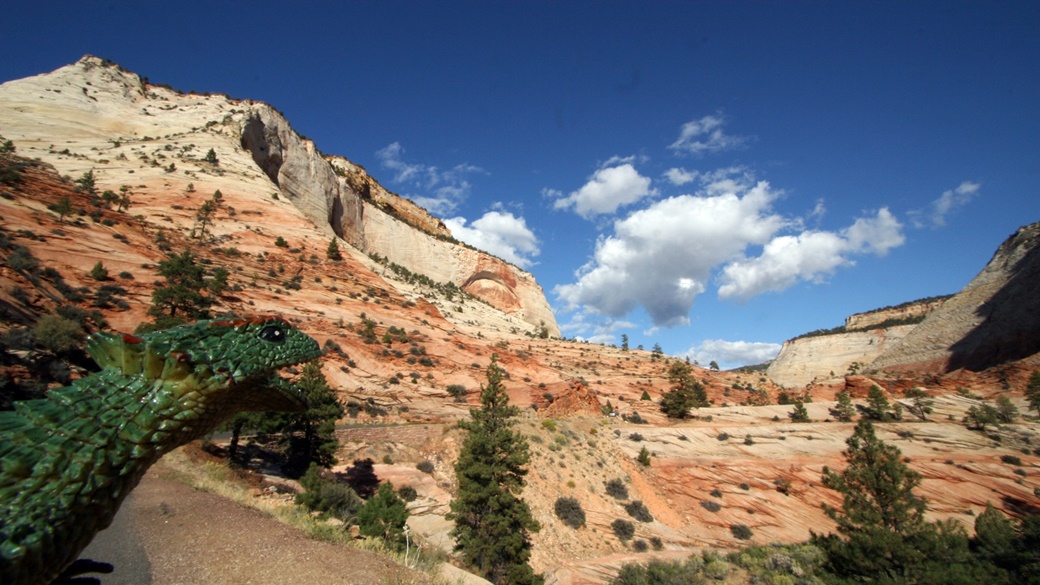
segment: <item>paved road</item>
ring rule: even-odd
[[[114,571],[106,575],[88,575],[98,577],[103,585],[152,585],[150,562],[141,541],[135,534],[133,528],[134,496],[132,492],[124,502],[110,527],[98,534],[80,556],[95,561],[110,563],[114,566]]]
[[[431,585],[427,575],[406,569],[381,556],[349,546],[316,541],[262,513],[165,477],[161,460],[145,477],[123,504],[112,525],[97,536],[80,557],[112,563],[116,570],[109,575],[96,575],[103,585],[314,585],[320,583],[351,585],[369,585],[388,582],[410,585]]]

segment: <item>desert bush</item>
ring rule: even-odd
[[[627,499],[629,495],[627,488],[621,479],[614,479],[607,481],[605,485],[607,494],[617,499]]]
[[[633,549],[637,552],[646,552],[649,548],[648,544],[645,540],[641,539],[637,539],[633,541]]]
[[[634,525],[629,521],[621,519],[617,519],[612,522],[611,527],[613,531],[619,540],[624,541],[631,539],[635,532]]]
[[[646,523],[654,520],[653,516],[641,500],[636,500],[625,505],[625,509],[628,514],[638,521]]]
[[[719,512],[722,507],[719,503],[709,500],[702,500],[700,503],[701,507],[702,507],[710,512],[715,513]]]
[[[723,494],[717,487],[709,492],[711,496],[716,498],[720,498],[724,495]]]
[[[577,499],[570,497],[561,497],[556,500],[554,507],[555,514],[566,525],[576,529],[585,525],[585,513],[580,503]]]
[[[1008,455],[1002,455],[1000,460],[1004,463],[1012,465],[1021,466],[1022,462],[1018,456]]]
[[[364,502],[349,485],[325,478],[321,474],[321,468],[316,464],[312,463],[305,474],[299,481],[306,491],[296,495],[296,503],[312,510],[321,512],[342,519],[346,520],[353,516]]]
[[[730,530],[734,537],[741,540],[749,540],[753,535],[751,529],[747,526],[743,524],[735,524],[730,526]]]
[[[76,348],[83,342],[85,334],[79,323],[74,320],[57,315],[49,314],[41,317],[33,328],[33,334],[38,344],[53,352],[58,353]]]
[[[423,460],[416,465],[416,468],[421,471],[428,474],[432,474],[435,468],[434,463],[428,460]]]
[[[639,433],[631,433],[628,437],[631,441],[639,442],[644,440],[644,437]]]
[[[403,486],[397,490],[398,495],[403,501],[407,502],[411,502],[417,499],[418,495],[417,492],[413,486]]]

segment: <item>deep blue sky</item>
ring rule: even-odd
[[[0,61],[0,81],[54,70],[88,53],[110,59],[156,83],[270,102],[324,152],[342,155],[366,167],[385,186],[429,207],[465,239],[527,267],[545,289],[566,335],[617,343],[625,332],[633,345],[661,343],[666,352],[729,366],[766,357],[779,343],[804,331],[840,325],[847,314],[962,289],[1016,227],[1040,220],[1040,4],[1031,2],[400,2],[14,3],[3,10],[6,58]]]

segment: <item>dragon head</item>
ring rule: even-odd
[[[178,402],[204,400],[221,404],[217,409],[231,413],[252,410],[294,411],[305,409],[306,403],[298,390],[275,375],[277,370],[315,359],[321,355],[319,344],[283,318],[275,316],[260,316],[246,319],[202,321],[140,336],[99,333],[88,339],[88,351],[101,367],[119,369],[125,374],[159,381],[171,399]]]

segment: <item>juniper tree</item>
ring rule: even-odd
[[[481,387],[480,397],[481,407],[470,411],[470,421],[461,422],[459,426],[467,431],[455,469],[459,485],[458,494],[452,502],[449,518],[456,523],[450,534],[456,541],[455,550],[461,553],[463,560],[485,578],[498,585],[524,585],[542,583],[542,578],[534,574],[528,563],[531,553],[530,534],[540,528],[529,507],[520,497],[525,481],[530,454],[527,442],[521,433],[511,429],[520,410],[510,404],[502,382],[503,372],[497,363],[497,356],[493,355],[486,372],[487,385]]]
[[[847,389],[844,389],[837,394],[837,403],[834,409],[831,410],[832,414],[840,421],[845,422],[851,422],[856,413],[856,410],[851,398],[850,394]]]

